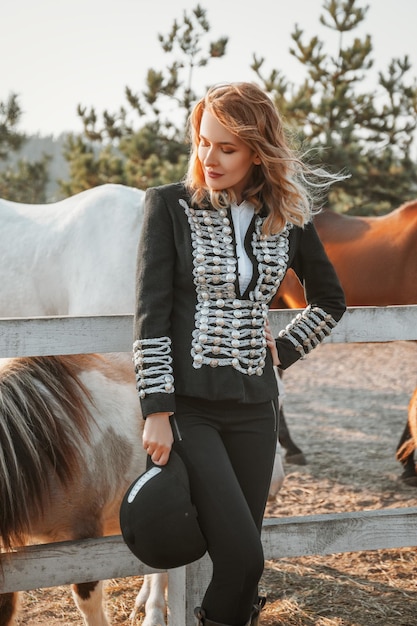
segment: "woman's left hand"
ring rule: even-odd
[[[278,366],[280,363],[275,339],[274,338],[270,326],[268,318],[265,324],[265,333],[266,337],[267,345],[271,352],[273,363],[274,366]]]

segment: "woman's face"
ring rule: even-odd
[[[207,186],[211,189],[216,191],[232,189],[235,193],[239,204],[242,199],[242,193],[246,186],[251,174],[253,166],[260,163],[259,157],[243,142],[229,131],[208,111],[203,111],[200,127],[200,140],[198,148],[198,157],[202,166]]]

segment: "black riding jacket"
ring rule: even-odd
[[[239,292],[235,237],[230,210],[191,207],[189,195],[182,183],[150,188],[146,193],[144,219],[138,248],[134,329],[134,357],[137,385],[144,417],[155,412],[175,411],[175,394],[210,400],[232,400],[244,403],[256,403],[275,399],[278,393],[270,350],[266,346],[264,325],[270,303],[289,267],[293,268],[305,288],[308,307],[278,334],[276,341],[282,370],[286,368],[307,353],[324,339],[343,315],[346,307],[341,286],[312,222],[302,228],[288,224],[278,235],[264,236],[261,231],[266,212],[254,216],[245,237],[245,249],[253,264],[253,276],[245,292]]]

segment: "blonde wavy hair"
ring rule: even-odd
[[[185,183],[191,194],[193,204],[204,206],[210,204],[218,209],[229,205],[236,200],[232,190],[213,191],[207,187],[201,162],[198,157],[198,148],[200,141],[200,126],[204,111],[208,111],[230,132],[236,136],[260,157],[261,164],[254,167],[251,179],[243,195],[244,199],[253,203],[257,212],[265,205],[268,214],[263,226],[264,235],[280,232],[288,221],[301,227],[311,220],[313,212],[313,202],[318,190],[329,187],[331,183],[341,178],[319,168],[313,169],[303,162],[290,147],[282,120],[272,101],[263,90],[254,83],[237,82],[212,86],[206,94],[194,107],[189,118],[189,130],[191,151]],[[310,180],[315,177],[316,183]]]

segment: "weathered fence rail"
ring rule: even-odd
[[[417,545],[417,508],[406,508],[274,519],[265,519],[262,538],[267,559],[413,546]],[[0,583],[0,593],[61,585],[76,582],[141,575],[155,571],[136,560],[125,546],[120,536],[97,539],[49,544],[19,549],[2,559],[3,573]],[[83,317],[76,318],[62,317],[0,320],[0,357],[130,351],[132,342],[132,316]],[[417,306],[375,307],[350,308],[328,342],[382,342],[404,340],[417,340]],[[211,575],[210,560],[205,557],[198,562],[169,572],[169,621],[172,626],[190,626],[194,623],[191,608],[198,603],[201,591]],[[294,311],[277,311],[271,313],[271,324],[274,332],[286,325],[294,315]]]
[[[108,316],[58,317],[20,318],[0,318],[0,357],[35,356],[97,352],[109,352],[130,351],[132,346],[132,315],[112,315]],[[334,343],[359,342],[384,342],[402,340],[417,340],[417,305],[404,306],[376,307],[352,307],[348,309],[340,324],[336,327],[328,341]],[[280,310],[269,313],[272,329],[277,332],[293,318],[297,310]]]
[[[262,537],[266,558],[273,559],[314,555],[322,555],[355,551],[417,546],[417,507],[405,508],[280,518],[269,518],[264,521]],[[4,579],[0,588],[2,592],[19,591],[74,583],[81,583],[102,578],[117,578],[142,575],[162,570],[154,570],[135,559],[122,540],[121,536],[110,536],[105,538],[63,542],[19,548],[4,563]],[[192,570],[196,568],[193,564],[184,569]]]

